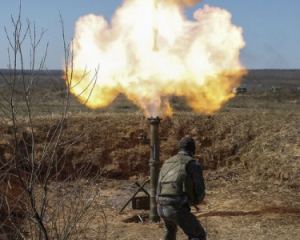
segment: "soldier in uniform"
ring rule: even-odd
[[[157,209],[158,213],[164,222],[166,231],[164,236],[164,240],[176,240],[177,226],[181,228],[188,237],[189,240],[206,240],[206,233],[196,217],[191,211],[191,206],[196,205],[203,201],[205,196],[205,186],[201,164],[193,157],[195,153],[195,143],[193,138],[189,137],[183,137],[179,143],[179,150],[178,154],[165,161],[160,171],[158,180],[156,202],[157,200]]]

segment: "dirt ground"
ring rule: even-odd
[[[300,239],[300,138],[300,94],[290,95],[249,94],[237,97],[226,103],[220,111],[210,116],[193,113],[176,98],[171,99],[176,113],[170,118],[165,117],[160,124],[160,137],[167,137],[167,141],[161,141],[161,162],[177,153],[177,145],[182,136],[191,135],[196,141],[196,157],[203,166],[207,192],[206,198],[199,211],[192,209],[206,231],[208,240],[293,240]],[[84,188],[85,192],[101,190],[96,202],[103,208],[107,223],[106,239],[136,240],[163,239],[164,231],[162,222],[154,223],[149,220],[149,210],[133,210],[131,201],[120,214],[122,208],[138,188],[135,182],[143,183],[149,175],[149,144],[142,144],[137,138],[143,129],[149,138],[149,122],[131,105],[122,98],[101,112],[82,114],[71,114],[66,123],[64,139],[76,139],[77,135],[82,137],[64,156],[65,161],[64,166],[60,171],[63,178],[72,174],[74,170],[87,163],[99,168],[104,178],[96,185],[87,182]],[[11,150],[7,142],[11,140],[10,126],[0,124],[0,131],[6,138],[0,139],[0,157],[2,161],[9,161]],[[43,149],[45,141],[44,134],[49,128],[48,119],[38,119],[34,130],[38,133],[36,141],[37,149]],[[96,218],[86,230],[81,239],[94,239],[87,231],[98,227]],[[177,239],[187,239],[183,232],[179,229]],[[103,221],[102,216],[98,216],[98,222]],[[149,191],[149,184],[145,184],[145,189]]]
[[[232,169],[229,171],[204,171],[206,181],[207,191],[207,195],[204,203],[199,206],[201,210],[197,211],[193,208],[192,211],[197,216],[207,233],[207,239],[214,240],[269,239],[280,239],[290,240],[299,239],[300,210],[299,191],[295,191],[276,185],[263,185],[259,183],[254,183],[249,180],[250,176],[242,169]],[[108,226],[107,239],[122,239],[126,240],[149,239],[163,239],[164,231],[162,222],[154,223],[149,220],[149,211],[132,209],[131,201],[121,213],[119,213],[126,203],[138,188],[135,184],[133,180],[112,180],[106,182],[103,187],[99,201],[103,204],[107,218]],[[183,232],[179,229],[176,239],[187,239]]]
[[[287,240],[299,239],[300,233],[300,181],[300,124],[299,120],[300,114],[294,111],[286,113],[262,110],[251,112],[231,110],[222,112],[214,116],[204,116],[188,113],[178,114],[169,119],[164,120],[161,124],[161,136],[168,136],[168,140],[161,142],[161,162],[177,152],[177,144],[182,135],[190,133],[196,139],[197,147],[196,156],[203,165],[207,191],[207,195],[204,203],[200,205],[200,211],[192,210],[202,224],[207,233],[207,239],[212,240],[254,240],[258,239]],[[162,239],[164,234],[163,224],[149,221],[149,210],[133,210],[131,201],[120,214],[122,208],[138,188],[135,183],[137,177],[140,184],[144,182],[148,176],[149,166],[146,160],[149,159],[149,145],[138,145],[134,137],[138,135],[139,117],[131,114],[98,116],[76,118],[70,122],[70,136],[78,136],[77,130],[84,126],[87,130],[83,140],[78,143],[69,154],[66,159],[72,159],[75,167],[89,160],[98,161],[105,177],[98,185],[86,183],[84,191],[89,192],[97,189],[101,191],[95,202],[103,208],[107,223],[106,239],[138,240],[157,239]],[[100,215],[86,230],[81,239],[97,239],[90,236],[89,230],[98,228],[97,222],[103,221]],[[74,167],[66,164],[61,173],[68,176]],[[179,230],[176,239],[187,239],[183,232]],[[3,148],[7,149],[6,144],[2,143]],[[144,189],[149,190],[148,183]],[[43,124],[38,132],[42,132]]]

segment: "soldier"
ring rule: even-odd
[[[191,206],[196,205],[203,201],[205,196],[205,186],[201,164],[194,159],[195,149],[195,143],[193,138],[189,137],[183,137],[179,143],[179,150],[178,154],[165,161],[160,171],[159,175],[156,200],[157,202],[157,209],[158,213],[164,222],[166,231],[164,236],[164,240],[176,240],[177,226],[178,226],[183,230],[190,240],[206,240],[206,233],[196,217],[191,211]]]

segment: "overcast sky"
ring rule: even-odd
[[[243,28],[243,35],[246,45],[241,52],[240,59],[243,65],[248,69],[296,69],[300,68],[300,0],[290,0],[286,1],[280,0],[205,0],[201,3],[196,5],[195,7],[186,9],[186,16],[192,20],[193,12],[207,4],[214,7],[218,7],[228,10],[232,15],[232,20],[233,24]],[[47,69],[61,69],[63,60],[63,45],[59,13],[61,14],[64,22],[66,40],[69,41],[73,38],[75,24],[79,17],[92,13],[98,15],[103,15],[108,22],[109,22],[116,9],[122,5],[123,0],[22,0],[22,17],[25,28],[26,18],[35,23],[38,31],[42,28],[47,30],[44,36],[38,52],[39,56],[43,53],[43,47],[49,41],[49,49],[46,62]],[[0,68],[6,68],[8,63],[7,50],[9,44],[4,29],[5,26],[10,37],[13,31],[11,17],[17,17],[19,8],[19,0],[1,0],[0,17]]]

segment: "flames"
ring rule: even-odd
[[[73,94],[77,96],[81,102],[92,108],[100,108],[108,105],[121,93],[144,110],[146,116],[157,116],[172,115],[172,109],[169,103],[169,98],[174,95],[184,97],[189,105],[196,111],[209,114],[218,110],[229,99],[233,96],[231,89],[238,84],[241,78],[243,67],[239,61],[239,51],[245,45],[242,35],[242,29],[231,24],[231,14],[225,10],[206,5],[195,12],[193,22],[184,17],[183,5],[191,6],[200,0],[126,0],[116,12],[110,24],[101,16],[97,16],[92,14],[82,17],[77,21],[73,43],[73,58],[69,67],[70,71],[67,80]]]

